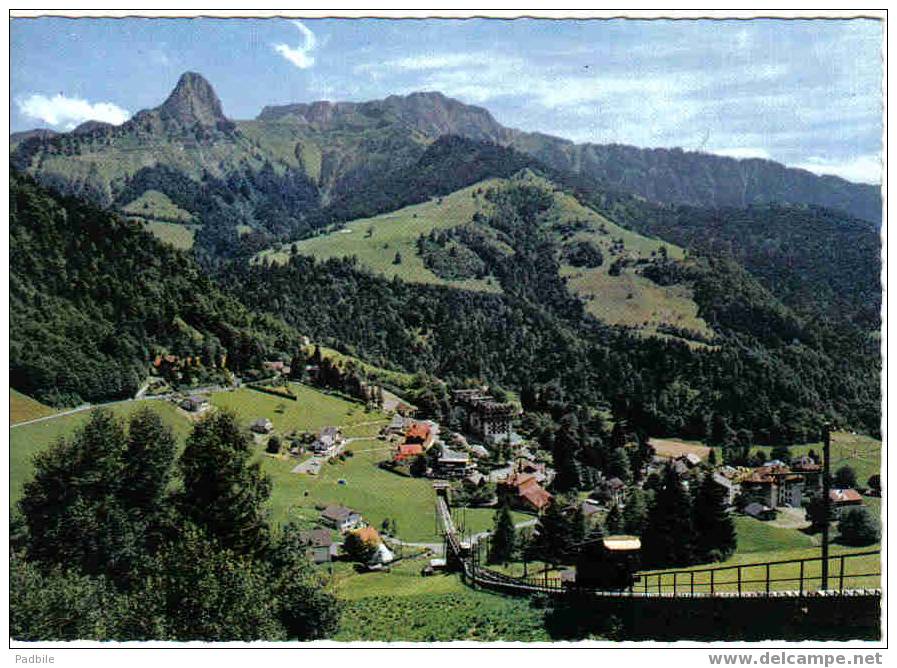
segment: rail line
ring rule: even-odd
[[[557,595],[576,594],[602,598],[659,599],[726,598],[840,598],[881,596],[881,588],[854,586],[873,577],[880,581],[880,551],[867,551],[834,555],[828,559],[839,566],[832,571],[828,589],[814,588],[814,583],[821,582],[821,557],[764,562],[707,568],[637,573],[636,583],[627,589],[615,591],[583,588],[544,573],[540,576],[514,577],[484,566],[481,557],[480,537],[474,536],[468,544],[463,541],[455,524],[445,495],[437,493],[436,514],[445,542],[447,559],[461,572],[464,580],[470,585],[513,595]],[[878,555],[877,568],[871,568],[864,558]],[[851,572],[849,565],[859,563],[859,572]],[[798,574],[790,575],[795,566]]]

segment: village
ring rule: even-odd
[[[590,491],[559,494],[552,489],[557,473],[550,453],[540,449],[537,442],[518,433],[524,414],[517,402],[496,400],[485,387],[452,390],[451,396],[454,431],[432,419],[418,417],[419,409],[391,393],[375,432],[365,436],[348,435],[340,424],[325,425],[313,431],[279,433],[269,415],[258,415],[246,424],[249,432],[268,457],[290,461],[290,475],[310,481],[331,474],[331,467],[353,459],[355,442],[366,441],[365,453],[373,457],[371,466],[394,477],[397,482],[391,503],[402,504],[403,479],[410,494],[419,494],[421,480],[448,491],[455,506],[493,512],[505,506],[513,511],[518,529],[531,535],[539,518],[555,503],[567,517],[583,517],[587,527],[604,523],[611,531],[608,541],[625,539],[638,550],[641,536],[620,535],[624,526],[619,522],[633,494],[640,495],[658,485],[662,474],[671,467],[686,489],[695,488],[706,474],[724,491],[726,507],[731,515],[795,531],[812,530],[813,501],[823,492],[821,458],[812,450],[785,460],[769,459],[748,467],[717,463],[717,452],[701,446],[650,447],[641,471],[631,473],[626,480],[614,475],[599,477]],[[315,516],[303,515],[303,538],[309,558],[318,566],[343,561],[354,563],[361,572],[387,570],[408,557],[430,557],[422,572],[428,574],[446,567],[445,549],[434,536],[428,540],[405,541],[394,519],[371,517],[363,502],[354,505],[324,501],[314,503]],[[838,479],[829,491],[831,511],[836,521],[845,509],[863,505],[865,497],[878,492],[853,480],[841,486]],[[170,400],[193,419],[214,408],[206,394],[172,395]],[[287,383],[271,383],[254,388],[258,391],[295,400]],[[290,369],[282,362],[265,363],[265,370],[276,377],[289,375]],[[336,473],[336,487],[358,486],[358,479]],[[479,535],[486,535],[490,522],[482,522]],[[639,447],[631,436],[624,447]],[[307,488],[301,494],[306,498],[312,493]]]

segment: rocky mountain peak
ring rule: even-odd
[[[476,139],[507,143],[517,132],[500,125],[486,109],[464,103],[438,92],[430,91],[390,96],[384,99],[365,102],[324,102],[300,103],[277,106],[266,106],[257,119],[264,121],[288,121],[330,129],[340,125],[368,122],[377,123],[388,117],[416,130],[433,139],[446,134],[456,134]]]
[[[193,72],[186,72],[180,78],[173,91],[162,105],[157,109],[163,122],[172,122],[182,125],[192,125],[198,123],[204,126],[214,126],[221,121],[226,121],[220,100],[209,82],[200,74]]]

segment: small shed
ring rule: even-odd
[[[255,433],[264,434],[270,434],[273,430],[273,423],[269,419],[265,418],[259,418],[253,422],[250,426],[251,431]]]
[[[775,510],[765,505],[758,502],[753,502],[744,507],[744,513],[747,515],[763,521],[770,520],[775,518]]]
[[[210,404],[208,398],[197,395],[189,396],[181,402],[181,408],[190,412],[200,412],[208,408]]]

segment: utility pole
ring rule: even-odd
[[[830,425],[826,422],[823,426],[823,466],[822,489],[824,509],[824,519],[822,531],[822,554],[821,577],[821,587],[823,591],[828,589],[829,567],[829,538],[831,501],[830,496]]]

